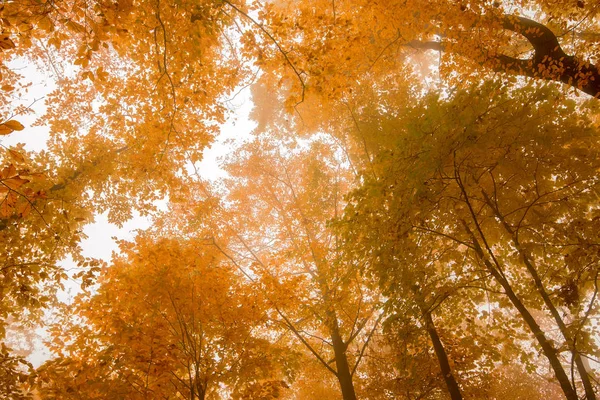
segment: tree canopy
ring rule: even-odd
[[[453,399],[596,399],[600,388],[599,285],[600,6],[593,1],[571,0],[240,1],[230,0],[20,0],[0,4],[0,136],[15,142],[27,137],[34,93],[30,75],[16,65],[23,62],[46,74],[56,87],[44,100],[45,110],[35,123],[50,132],[43,151],[33,151],[24,144],[0,146],[0,399]],[[82,248],[84,229],[101,213],[119,227],[138,214],[152,219],[152,225],[103,260],[86,257]],[[248,90],[251,94],[255,126],[249,138],[229,145],[220,163],[225,177],[209,180],[203,174],[201,161],[227,121],[235,116],[235,98]],[[50,359],[35,367],[10,334],[45,326]],[[59,301],[60,293],[76,284],[80,292],[69,304]],[[71,271],[63,266],[68,257],[76,264]]]

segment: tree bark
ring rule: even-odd
[[[561,47],[555,34],[545,25],[521,16],[505,15],[502,24],[503,29],[512,31],[525,37],[533,47],[534,55],[528,59],[520,59],[501,54],[492,56],[483,61],[477,60],[481,65],[492,69],[498,72],[506,72],[538,79],[553,81],[559,81],[576,88],[593,97],[600,98],[600,71],[597,66],[588,62],[566,54]],[[411,41],[405,45],[419,49],[428,50],[445,51],[448,46],[441,42],[431,41]],[[462,51],[460,55],[471,59],[476,58],[472,55]]]
[[[447,354],[438,334],[430,312],[423,309],[422,314],[425,321],[427,331],[432,341],[433,345],[440,367],[444,379],[452,400],[462,400],[463,398],[460,389],[450,366]]]
[[[556,322],[559,329],[564,338],[573,357],[579,374],[583,384],[586,396],[586,400],[596,400],[595,393],[583,361],[574,344],[574,340],[569,333],[566,325],[559,312],[553,303],[548,294],[533,262],[521,245],[517,234],[508,223],[498,209],[492,202],[485,192],[482,192],[488,206],[492,209],[496,216],[500,221],[505,230],[511,237],[513,243],[520,255],[526,268],[533,280],[536,288],[553,317]]]
[[[347,347],[340,334],[337,319],[333,315],[331,326],[331,336],[334,352],[337,374],[337,378],[341,388],[342,394],[344,400],[355,400],[357,399],[352,380],[352,376],[349,365],[346,352]]]
[[[473,246],[478,257],[484,264],[488,270],[496,280],[503,288],[507,296],[513,305],[517,310],[533,334],[549,362],[557,380],[563,391],[567,400],[579,400],[575,390],[570,381],[558,357],[556,350],[550,341],[546,338],[544,333],[525,305],[513,290],[510,284],[500,271],[487,259],[478,241],[465,223],[463,224],[472,238]]]
[[[546,26],[525,17],[508,15],[504,17],[503,28],[519,34],[526,38],[535,50],[532,58],[527,60],[513,59],[506,56],[499,57],[500,67],[508,67],[512,71],[528,76],[550,80],[557,80],[574,87],[596,98],[600,97],[600,72],[597,66],[588,62],[578,60],[573,56],[567,55],[561,47],[555,34]]]

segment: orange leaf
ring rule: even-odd
[[[3,184],[14,190],[18,189],[18,188],[24,184],[29,182],[29,180],[18,177],[13,177],[15,178],[9,178],[2,181]]]
[[[17,202],[17,194],[14,192],[12,191],[8,193],[5,198],[5,203],[6,201],[7,205],[14,208],[14,206]]]
[[[54,24],[53,23],[48,16],[45,16],[39,20],[38,23],[38,28],[39,28],[47,32],[51,32],[54,28]]]
[[[13,130],[7,126],[3,124],[0,124],[0,135],[7,135],[13,132]]]
[[[7,200],[6,202],[6,199],[0,203],[0,217],[1,217],[5,218],[10,216],[12,209],[13,208],[9,206]]]
[[[50,45],[53,45],[55,48],[60,49],[61,47],[61,41],[59,38],[55,37],[51,37],[48,41],[49,46]]]
[[[24,126],[19,122],[15,120],[11,120],[9,121],[8,121],[3,124],[13,130],[20,131],[24,129]]]
[[[0,35],[0,49],[6,50],[9,49],[14,48],[15,46],[14,42],[10,39],[8,35]]]
[[[70,30],[76,33],[83,33],[86,31],[84,27],[80,24],[73,21],[69,21],[65,23],[67,24],[66,25],[69,29]]]
[[[25,217],[31,212],[32,206],[31,208],[31,203],[27,202],[23,202],[25,203],[20,204],[18,208],[17,209],[17,213],[18,213],[20,217]]]
[[[13,164],[10,164],[0,171],[0,179],[2,179],[15,176],[17,172],[17,171]]]
[[[25,160],[24,156],[20,153],[14,150],[10,149],[9,148],[9,152],[12,158],[18,162],[24,162]]]

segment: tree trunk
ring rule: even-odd
[[[588,62],[578,60],[574,57],[566,54],[559,44],[557,36],[546,26],[530,19],[521,16],[505,15],[503,22],[503,28],[524,36],[534,48],[534,56],[528,60],[513,59],[503,55],[498,59],[503,69],[507,67],[520,74],[537,78],[560,81],[571,86],[575,87],[589,95],[597,98],[600,97],[600,72],[597,66]]]
[[[483,261],[488,270],[496,280],[503,288],[506,294],[529,328],[534,335],[544,354],[548,360],[563,391],[567,400],[579,400],[577,395],[558,357],[557,352],[550,341],[546,338],[544,333],[527,308],[513,290],[509,283],[503,275],[486,257],[478,241],[465,223],[465,227],[472,238],[473,242],[473,246],[479,259]]]
[[[334,315],[331,326],[331,337],[334,351],[337,374],[337,378],[341,388],[342,394],[344,400],[357,400],[352,380],[352,374],[351,374],[346,353],[346,346],[339,332],[339,327],[336,319]]]
[[[559,312],[551,300],[535,267],[528,253],[524,250],[519,241],[517,234],[507,222],[504,217],[491,201],[485,192],[483,194],[487,204],[494,212],[496,216],[500,221],[506,231],[511,237],[513,243],[522,258],[527,270],[533,279],[537,290],[556,322],[559,329],[565,340],[572,355],[583,384],[587,400],[596,400],[595,393],[583,361],[574,344],[574,340],[569,333],[566,325]]]
[[[446,352],[438,334],[430,312],[426,310],[422,310],[423,317],[425,320],[427,331],[432,341],[435,352],[448,390],[452,400],[462,400],[463,398],[459,387],[452,372]]]

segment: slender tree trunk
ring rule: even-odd
[[[346,352],[347,347],[342,338],[339,332],[339,327],[337,322],[337,318],[333,314],[331,325],[331,337],[334,351],[337,374],[337,378],[341,388],[342,394],[344,400],[356,400],[357,398],[352,380],[352,376],[349,365]]]
[[[535,267],[528,254],[521,246],[517,235],[506,221],[504,217],[494,205],[486,194],[484,194],[487,203],[501,222],[504,228],[511,237],[513,243],[522,258],[527,270],[533,279],[537,290],[555,320],[560,331],[564,338],[573,357],[583,384],[587,400],[596,400],[595,393],[583,361],[574,344],[574,340],[569,333],[566,325],[559,312],[551,300]]]
[[[581,357],[575,346],[574,340],[569,333],[565,323],[560,314],[552,302],[542,283],[537,271],[531,263],[527,255],[523,251],[517,240],[515,241],[515,245],[522,257],[527,268],[534,280],[536,287],[555,320],[562,334],[573,357],[579,374],[583,384],[587,400],[596,400],[595,393],[585,366]]]
[[[534,335],[544,354],[548,360],[563,391],[567,400],[579,400],[575,390],[572,385],[558,357],[557,352],[550,341],[546,338],[544,333],[522,301],[512,289],[511,285],[503,275],[486,257],[478,241],[465,223],[464,224],[472,238],[475,251],[479,259],[481,259],[491,274],[502,287],[511,302],[517,310],[531,331]]]
[[[199,400],[205,400],[206,394],[205,388],[201,386],[199,386],[197,396]]]
[[[447,354],[439,336],[432,317],[431,312],[425,304],[424,298],[417,284],[410,288],[414,295],[418,306],[421,312],[428,333],[432,342],[437,359],[447,388],[452,400],[462,400],[463,398],[460,389],[452,371]]]
[[[463,398],[460,389],[451,369],[446,351],[441,341],[434,323],[430,312],[422,309],[422,314],[426,324],[427,331],[432,341],[435,352],[448,390],[452,400],[462,400]]]
[[[352,373],[349,365],[346,351],[348,346],[344,341],[340,332],[337,315],[335,309],[331,308],[326,313],[329,331],[333,347],[336,366],[336,370],[335,374],[341,389],[343,400],[355,400],[357,399],[352,379]],[[330,292],[325,280],[323,279],[323,275],[319,275],[319,283],[324,295],[325,304],[331,304]]]
[[[455,179],[461,191],[478,233],[483,241],[486,249],[492,259],[494,264],[487,258],[477,238],[464,220],[461,220],[466,231],[471,237],[473,243],[473,247],[478,257],[484,264],[490,273],[503,288],[510,301],[518,311],[525,322],[533,334],[550,364],[555,374],[555,376],[565,395],[567,400],[579,400],[575,389],[572,385],[558,357],[558,353],[551,342],[547,338],[525,305],[513,290],[509,282],[502,271],[501,267],[487,241],[478,221],[477,216],[470,202],[469,197],[464,186],[459,172],[455,164]]]

